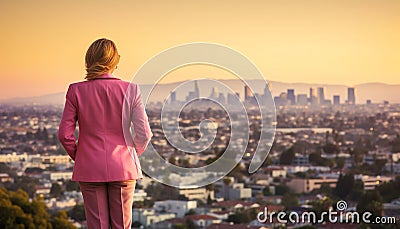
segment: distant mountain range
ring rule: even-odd
[[[372,103],[381,103],[384,101],[388,101],[391,103],[400,103],[400,85],[392,85],[381,83],[366,83],[353,86],[356,88],[356,104],[365,104],[367,99],[372,100]],[[278,96],[281,92],[285,92],[289,89],[294,89],[296,94],[309,94],[309,88],[325,87],[325,99],[329,99],[332,100],[333,95],[339,95],[342,103],[344,103],[347,99],[347,90],[348,86],[342,85],[313,84],[305,83],[286,83],[273,81],[269,81],[273,96]],[[0,100],[0,104],[63,104],[65,100],[65,92],[61,92],[59,93],[49,94],[41,96],[13,98],[12,99]],[[148,101],[163,101],[168,93],[177,87],[183,82],[174,82],[176,83],[159,84],[153,91],[158,93],[152,93]],[[225,84],[234,91],[239,93],[242,99],[244,93],[243,82],[239,80],[218,80]],[[193,86],[189,84],[184,87],[181,87],[177,92],[177,100],[183,100],[189,93],[189,91],[193,91]],[[200,96],[208,96],[211,92],[212,88],[199,80]],[[261,81],[253,80],[252,82],[258,87],[254,88],[256,93],[262,93],[266,85]],[[149,92],[153,86],[144,84],[139,86],[144,93]],[[219,92],[227,92],[220,89]]]

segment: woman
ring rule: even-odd
[[[114,43],[107,39],[97,39],[88,49],[85,57],[86,67],[86,81],[75,83],[70,85],[67,92],[65,106],[58,132],[58,138],[71,158],[75,161],[72,180],[79,182],[83,197],[88,228],[131,228],[133,196],[136,180],[142,178],[138,157],[145,149],[152,135],[142,101],[141,94],[137,85],[115,78],[112,74],[117,67],[120,57]],[[77,143],[74,134],[77,121],[79,125],[79,138]],[[123,135],[132,128],[129,127],[133,124],[135,135],[129,134],[130,139]],[[122,121],[123,116],[131,119],[127,122]],[[127,111],[131,112],[127,116],[122,113]],[[121,125],[128,122],[129,126]],[[125,95],[128,89],[129,96]]]

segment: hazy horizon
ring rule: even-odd
[[[267,80],[268,83],[273,83],[294,84],[298,84],[315,85],[315,87],[320,86],[322,87],[327,86],[338,86],[353,87],[357,87],[358,85],[377,84],[381,84],[391,86],[400,86],[400,82],[399,84],[392,84],[381,82],[370,82],[360,83],[355,85],[337,84],[325,84],[317,83],[309,82],[311,83],[305,82],[291,82],[277,81]],[[0,97],[0,102],[6,100],[22,98],[37,97],[55,94],[64,93],[67,91],[65,90],[63,91],[56,91],[48,93],[44,93],[35,95],[15,96],[11,97],[3,98]],[[185,80],[177,80],[179,81],[159,83],[162,85],[171,84],[185,82]],[[215,79],[218,80],[240,80],[238,79]],[[141,85],[151,85],[149,84],[138,84]],[[72,82],[70,83],[74,83],[76,82]],[[81,80],[84,81],[86,80]],[[81,81],[76,81],[79,82]],[[400,91],[399,94],[400,96]]]
[[[374,103],[381,103],[385,101],[395,104],[400,104],[400,99],[399,94],[400,88],[400,84],[393,85],[382,83],[367,83],[355,85],[356,93],[356,100],[357,104],[365,104],[368,99]],[[334,96],[339,95],[342,104],[347,100],[347,92],[348,86],[336,84],[322,84],[300,83],[288,83],[276,81],[269,81],[271,92],[273,96],[278,96],[283,92],[287,92],[288,89],[295,89],[295,96],[302,94],[309,95],[309,89],[312,88],[324,87],[325,98],[332,101]],[[194,83],[181,82],[172,82],[160,83],[155,87],[151,84],[140,84],[140,88],[144,95],[147,95],[152,91],[148,100],[154,102],[159,102],[163,101],[167,98],[171,91],[176,91],[176,99],[183,101],[190,92],[194,90]],[[22,96],[5,99],[0,99],[0,104],[63,104],[65,100],[65,91],[58,91],[56,92],[26,97]],[[223,79],[219,81],[233,91],[239,94],[242,99],[244,98],[243,89],[244,83],[237,79]],[[213,86],[205,81],[199,80],[199,85],[201,96],[209,96]],[[254,86],[251,86],[255,93],[263,94],[265,86],[263,83],[254,82],[246,81]],[[218,86],[217,90],[227,96],[227,90]]]
[[[387,83],[381,82],[366,82],[353,85],[339,84],[341,83],[332,84],[328,84],[308,82],[288,82],[273,80],[267,80],[268,83],[280,83],[287,84],[308,85],[312,85],[315,87],[322,86],[320,87],[329,86],[339,86],[352,87],[356,87],[360,85],[376,84],[380,84],[390,86],[400,86],[400,83],[394,84]],[[54,91],[46,93],[40,93],[32,95],[25,95],[25,94],[2,98],[0,96],[0,102],[3,101],[13,99],[23,98],[36,97],[44,96],[61,93],[65,93],[67,91],[69,83],[65,86],[65,90]],[[185,80],[176,80],[178,81],[168,82],[170,81],[166,82],[159,83],[163,85],[168,84],[174,84],[178,83],[185,82]],[[239,79],[228,79],[224,78],[226,79],[215,79],[218,80],[241,80]],[[120,78],[120,79],[128,81],[130,81],[131,80],[127,79]],[[138,84],[141,85],[152,85],[150,84]],[[80,81],[85,81],[84,79]],[[79,81],[75,81],[77,82],[81,82]],[[70,83],[76,83],[72,82]]]

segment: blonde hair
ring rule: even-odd
[[[113,41],[109,40],[105,38],[101,38],[93,42],[88,49],[86,53],[85,59],[86,71],[87,71],[85,79],[89,79],[88,80],[96,78],[96,77],[113,71],[117,65],[119,61],[120,57],[117,50],[116,46]]]

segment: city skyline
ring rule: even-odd
[[[400,71],[396,64],[400,54],[400,31],[392,29],[400,25],[400,2],[388,0],[384,1],[353,1],[339,2],[303,1],[291,2],[255,1],[250,4],[238,1],[222,2],[207,1],[184,3],[178,1],[160,2],[145,2],[123,1],[111,4],[103,2],[55,2],[43,0],[36,2],[1,2],[0,7],[5,11],[0,16],[3,26],[0,42],[4,55],[1,62],[3,84],[0,91],[0,99],[25,96],[35,96],[65,91],[70,83],[83,80],[85,74],[84,63],[84,54],[91,42],[100,37],[106,37],[115,41],[121,55],[121,61],[115,75],[129,81],[142,64],[161,51],[180,44],[194,42],[208,42],[222,44],[243,53],[258,67],[267,80],[285,82],[309,82],[321,84],[342,84],[353,86],[358,84],[378,81],[389,84],[400,84]],[[172,82],[200,77],[218,75],[225,79],[233,76],[228,72],[208,66],[183,67],[167,76],[166,82]]]
[[[271,85],[266,84],[263,91],[263,95],[254,91],[247,85],[243,86],[244,92],[241,99],[239,92],[232,92],[234,93],[226,92],[227,93],[219,92],[219,87],[212,87],[211,92],[208,98],[214,100],[223,105],[231,104],[237,106],[236,102],[229,102],[235,100],[233,97],[237,96],[241,101],[251,105],[256,105],[265,106],[268,102],[267,96],[273,96],[274,104],[279,107],[282,106],[294,105],[303,106],[313,106],[311,107],[322,106],[339,105],[343,104],[352,105],[356,105],[356,87],[347,87],[347,98],[342,103],[341,96],[334,92],[331,98],[325,97],[325,87],[309,87],[309,95],[301,93],[296,94],[296,90],[292,88],[288,88],[284,91],[280,92],[279,96],[274,96],[269,91]],[[200,95],[200,91],[198,81],[194,79],[193,84],[193,90],[188,92],[184,100],[177,100],[177,90],[172,91],[170,95],[169,102],[171,104],[184,103],[201,98],[207,98],[207,95]],[[372,99],[367,99],[364,104],[372,104]],[[388,101],[383,101],[383,103],[388,103]],[[362,104],[359,101],[358,104]]]
[[[317,88],[322,87],[324,88],[324,96],[329,99],[334,103],[334,96],[340,96],[342,103],[346,101],[349,86],[343,85],[325,85],[317,84],[295,83],[291,84],[279,82],[269,81],[270,89],[273,96],[279,96],[281,92],[287,92],[287,89],[294,89],[296,94],[300,94],[300,98],[305,104],[304,100],[308,100],[310,92],[310,88],[313,88],[317,101]],[[371,84],[364,84],[356,85],[357,89],[355,93],[357,97],[357,103],[363,104],[370,100],[369,103],[382,103],[385,101],[395,104],[400,103],[398,93],[400,90],[400,85],[389,85],[377,83],[373,83]],[[177,83],[162,82],[154,89],[152,85],[140,84],[141,91],[145,93],[150,93],[150,90],[153,90],[149,99],[150,102],[164,101],[169,93],[172,99],[173,95],[176,100],[185,100],[186,97],[191,89],[190,83],[184,82],[175,82]],[[7,99],[0,99],[0,104],[27,103],[52,104],[64,104],[65,96],[65,91],[59,91],[59,92],[30,97],[18,97]],[[239,80],[218,80],[218,82],[225,84],[232,90],[239,94],[242,99],[244,95],[242,86],[245,85]],[[201,96],[208,96],[212,91],[212,86],[205,83],[200,80],[200,88],[203,92],[207,92]],[[265,89],[260,83],[256,83],[255,93],[265,94]],[[218,93],[222,92],[226,93],[226,90],[218,90]],[[177,93],[176,88],[180,88]],[[188,87],[182,85],[190,85]],[[155,92],[162,92],[160,93],[153,93]]]

